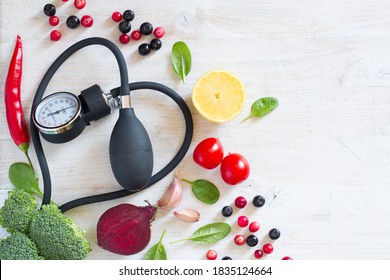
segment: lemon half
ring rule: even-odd
[[[230,72],[223,70],[213,70],[200,77],[194,87],[192,95],[192,101],[194,106],[199,113],[209,121],[217,123],[224,123],[233,119],[238,116],[243,109],[245,104],[246,96],[245,90],[241,81]]]

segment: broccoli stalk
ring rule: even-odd
[[[6,229],[9,233],[18,232],[27,233],[29,228],[30,222],[35,211],[37,207],[37,201],[34,196],[20,189],[14,189],[8,192],[8,197],[5,202],[3,207],[0,210],[0,225]]]
[[[8,237],[3,238],[0,242],[0,259],[3,260],[42,260],[43,258],[39,256],[37,247],[33,241],[29,239],[29,237],[23,233],[19,232],[14,232]]]
[[[84,259],[91,250],[89,242],[85,239],[85,231],[81,230],[70,218],[62,214],[58,207],[52,203],[48,205],[43,205],[40,210],[35,212],[31,221],[29,233],[30,238],[35,242],[41,256],[48,260],[77,260]]]

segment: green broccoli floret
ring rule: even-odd
[[[42,260],[43,258],[38,255],[38,250],[35,244],[28,236],[23,233],[19,232],[14,232],[8,237],[3,238],[0,242],[0,259],[3,260]]]
[[[5,201],[4,206],[0,210],[0,225],[6,229],[9,233],[17,232],[21,232],[27,234],[30,222],[35,211],[37,207],[37,201],[34,196],[20,189],[15,189],[8,192],[8,197]]]
[[[89,242],[85,239],[85,231],[81,230],[70,218],[62,214],[56,205],[52,204],[47,205],[43,205],[41,209],[35,212],[31,221],[29,234],[31,238],[37,245],[40,255],[49,260],[77,260],[84,259],[91,250]]]

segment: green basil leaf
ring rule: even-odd
[[[165,248],[163,244],[162,245],[162,240],[165,234],[166,231],[165,228],[160,238],[159,242],[150,248],[146,254],[144,258],[144,260],[167,260],[167,256]]]
[[[250,115],[243,120],[243,122],[253,117],[261,117],[266,115],[278,107],[279,104],[277,99],[273,97],[265,97],[257,100],[252,104],[251,111]]]
[[[189,73],[191,71],[192,63],[192,58],[191,53],[188,47],[184,42],[180,41],[174,44],[172,48],[172,52],[171,57],[173,68],[176,74],[180,77],[184,84],[185,78]]]
[[[8,174],[11,182],[16,188],[21,189],[29,193],[33,194],[37,194],[41,196],[43,195],[40,189],[39,190],[39,185],[32,168],[29,164],[18,162],[20,163],[15,163],[10,166]]]
[[[183,181],[191,184],[192,188],[192,190],[197,199],[207,204],[213,204],[217,202],[220,196],[220,193],[217,187],[212,183],[206,180],[200,179],[197,180],[192,182],[185,179],[182,179]]]
[[[219,223],[214,223],[208,224],[200,228],[193,233],[191,237],[178,240],[170,243],[171,244],[187,240],[191,240],[196,243],[201,244],[210,244],[215,243],[225,238],[231,231],[231,227],[229,224],[222,222],[217,222]]]

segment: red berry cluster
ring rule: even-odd
[[[131,10],[127,10],[123,12],[123,14],[117,11],[113,12],[111,17],[114,22],[119,22],[118,27],[119,31],[122,33],[119,38],[119,42],[122,44],[128,44],[131,40],[136,41],[140,40],[142,36],[146,36],[152,34],[156,37],[149,42],[151,43],[145,43],[141,44],[138,48],[138,52],[143,56],[148,55],[152,50],[156,51],[160,49],[162,45],[161,38],[165,35],[165,31],[163,27],[158,27],[153,30],[153,27],[151,23],[147,22],[142,23],[139,29],[135,30],[130,33],[132,27],[131,22],[135,17],[135,13]]]
[[[91,27],[93,24],[93,19],[91,16],[87,15],[82,16],[81,21],[76,15],[72,15],[67,18],[66,23],[67,27],[71,29],[77,28],[80,24],[87,28]],[[60,21],[59,17],[56,14],[56,7],[52,4],[46,4],[43,10],[45,14],[49,17],[49,24],[54,27],[59,25]],[[56,29],[50,32],[50,39],[53,41],[57,41],[61,39],[61,34],[59,30]],[[87,5],[86,0],[75,0],[73,4],[75,8],[79,10],[83,9]],[[63,2],[67,2],[69,0],[62,0]]]
[[[237,223],[238,227],[243,228],[248,227],[250,234],[246,236],[242,234],[237,234],[234,238],[235,245],[242,246],[246,244],[250,247],[254,247],[258,245],[259,241],[258,237],[252,233],[260,231],[260,223],[257,221],[250,221],[246,215],[240,215],[237,219]],[[271,254],[274,249],[273,245],[270,243],[266,243],[259,248],[254,251],[254,257],[258,259],[262,258],[264,254]],[[239,209],[244,209],[247,205],[247,199],[243,196],[238,196],[234,202],[234,206]],[[253,206],[258,208],[262,207],[265,203],[265,199],[262,195],[258,195],[253,198]],[[268,235],[271,240],[277,240],[280,236],[280,230],[274,228],[269,231]],[[233,208],[230,206],[225,206],[222,210],[222,215],[225,217],[230,217],[233,213]],[[206,255],[206,259],[215,259],[217,254],[214,250],[209,250]],[[291,257],[284,257],[283,260],[291,260]],[[228,256],[224,258],[230,259]]]

